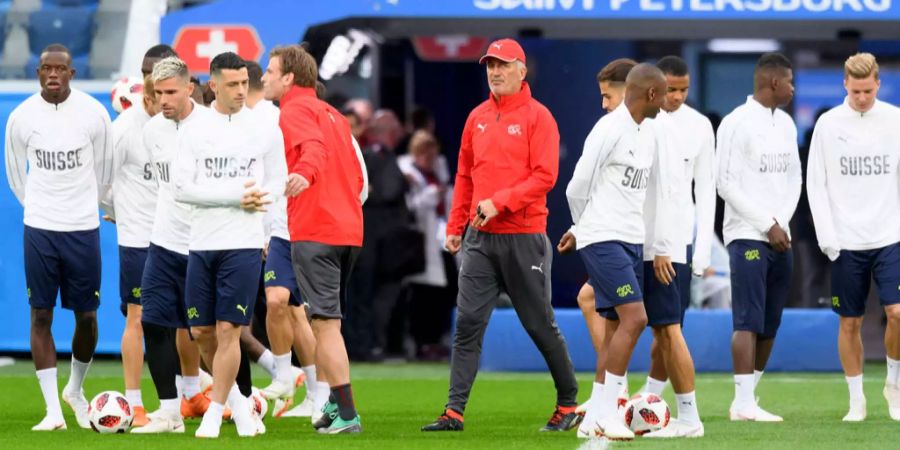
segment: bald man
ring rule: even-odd
[[[673,171],[665,147],[665,142],[659,139],[655,124],[645,121],[655,118],[663,104],[666,91],[666,81],[662,72],[653,65],[639,64],[630,71],[626,79],[625,99],[619,107],[599,120],[585,141],[584,150],[566,191],[574,224],[573,230],[578,251],[584,263],[595,291],[596,309],[603,316],[618,315],[619,323],[610,340],[605,377],[605,387],[598,402],[592,403],[578,431],[580,437],[603,436],[616,440],[629,440],[635,437],[616,412],[618,391],[626,384],[625,374],[631,355],[639,337],[648,322],[642,299],[643,254],[645,240],[644,203],[653,176],[656,223],[651,244],[661,269],[655,273],[662,284],[670,284],[673,270],[667,257],[673,250],[671,232],[664,227],[672,213],[669,209]]]

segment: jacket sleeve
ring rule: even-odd
[[[109,116],[106,110],[98,106],[97,111],[99,117],[91,140],[93,148],[94,165],[94,169],[97,182],[98,194],[98,199],[101,209],[107,214],[113,216],[111,196],[112,198],[112,187],[115,174],[115,161],[112,126]]]
[[[560,139],[557,124],[548,110],[542,110],[538,113],[535,125],[528,142],[529,148],[529,159],[528,164],[531,169],[530,175],[522,182],[514,186],[497,191],[491,199],[499,212],[514,213],[545,197],[554,186],[558,176],[559,154],[559,145]]]
[[[701,147],[694,168],[694,194],[696,205],[696,238],[692,262],[693,273],[701,273],[711,265],[711,247],[714,236],[714,226],[716,203],[715,170],[715,139],[711,125],[707,119],[704,123]]]
[[[362,152],[357,141],[354,136],[351,135],[351,140],[361,172],[362,180],[362,185],[359,197],[361,204],[365,204],[369,195],[369,186],[368,173]]]
[[[27,176],[27,144],[16,125],[22,125],[19,121],[19,111],[15,110],[10,116],[7,122],[5,136],[5,158],[6,174],[10,189],[18,200],[20,204],[24,206],[25,194],[25,188]]]
[[[196,206],[209,207],[239,207],[245,190],[242,182],[236,181],[226,187],[219,185],[205,185],[197,183],[197,159],[193,151],[194,147],[191,143],[189,132],[181,132],[177,138],[176,155],[173,165],[172,175],[173,195],[176,201]]]
[[[810,146],[807,167],[807,194],[817,239],[821,250],[832,260],[836,260],[840,253],[841,247],[836,235],[831,207],[828,196],[827,173],[826,159],[824,154],[826,145],[824,137],[825,133],[822,129],[825,122],[821,118],[815,126]]]
[[[570,229],[577,237],[576,227],[585,211],[591,195],[591,191],[602,168],[615,146],[617,137],[611,135],[602,121],[598,121],[585,140],[582,154],[576,164],[575,170],[566,190],[566,194],[574,226]]]
[[[719,194],[727,204],[733,208],[739,216],[761,233],[766,233],[775,223],[776,213],[759,204],[742,190],[741,183],[743,172],[746,168],[743,156],[743,148],[745,144],[737,128],[741,124],[726,120],[722,124],[718,130],[717,143],[718,172],[717,183]],[[787,223],[783,223],[784,227],[788,227]]]
[[[328,153],[324,136],[321,131],[315,111],[310,107],[303,105],[298,105],[290,110],[293,114],[286,115],[283,111],[280,117],[280,124],[290,148],[285,148],[285,152],[297,152],[298,156],[292,167],[288,167],[288,173],[296,173],[304,177],[311,185],[315,184],[328,161]]]
[[[653,166],[651,172],[656,188],[654,194],[655,219],[652,226],[654,227],[653,240],[651,244],[652,255],[667,256],[672,256],[674,249],[678,221],[677,217],[680,212],[676,209],[674,199],[682,183],[682,176],[677,156],[672,153],[675,149],[669,140],[673,133],[666,128],[673,126],[662,120],[656,119],[652,125],[656,127],[657,135]]]
[[[776,218],[789,234],[790,238],[790,231],[788,226],[796,210],[802,190],[803,178],[801,165],[797,143],[797,133],[792,121],[791,124],[793,134],[789,137],[791,161],[787,171],[788,183],[788,189],[785,193],[784,200],[780,209],[777,213]]]
[[[446,231],[447,236],[461,236],[466,226],[469,216],[474,188],[471,174],[474,160],[472,145],[472,115],[466,122],[462,135],[458,160],[458,165],[452,203]]]

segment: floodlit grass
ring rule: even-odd
[[[307,419],[266,419],[268,434],[254,438],[238,438],[232,424],[225,424],[219,440],[207,441],[192,437],[199,420],[187,421],[187,432],[182,435],[139,436],[131,435],[101,435],[79,429],[70,411],[63,405],[69,430],[39,434],[29,429],[43,417],[44,406],[31,361],[18,361],[15,365],[0,369],[0,449],[39,448],[46,450],[89,448],[94,449],[117,448],[201,449],[218,447],[278,449],[283,448],[399,449],[524,448],[556,449],[601,448],[601,443],[578,440],[574,432],[549,434],[537,432],[553,412],[555,393],[548,373],[481,373],[476,383],[466,415],[466,430],[461,433],[421,433],[418,428],[439,415],[446,400],[448,369],[445,364],[354,365],[353,388],[365,431],[355,436],[317,436]],[[731,374],[702,374],[697,381],[698,401],[707,436],[697,440],[653,441],[646,439],[612,445],[620,448],[763,449],[900,448],[895,434],[900,424],[890,421],[882,394],[884,365],[871,365],[867,366],[865,386],[869,417],[865,423],[847,424],[840,422],[847,409],[847,390],[842,374],[767,373],[757,391],[762,407],[786,418],[783,424],[728,422],[727,409],[734,393]],[[93,365],[84,385],[88,398],[103,390],[124,390],[120,364],[103,360]],[[158,403],[148,374],[143,383],[145,404],[153,411]],[[591,374],[579,374],[582,401],[590,394]],[[643,384],[644,374],[635,373],[630,375],[631,390],[636,390]],[[60,362],[60,390],[68,375],[68,363]],[[268,383],[264,373],[254,370],[254,380],[259,387]],[[670,387],[664,395],[669,404],[675,405]]]

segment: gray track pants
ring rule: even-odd
[[[489,234],[469,227],[462,245],[462,263],[459,274],[456,328],[451,359],[451,372],[448,408],[463,413],[478,370],[484,334],[501,289],[505,289],[522,324],[542,354],[550,370],[557,392],[557,405],[575,406],[578,387],[566,343],[557,326],[551,303],[551,273],[552,249],[546,234]]]

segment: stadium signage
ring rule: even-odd
[[[419,36],[412,38],[412,42],[417,55],[421,59],[427,61],[477,61],[483,53],[484,49],[488,43],[488,38],[484,37],[461,35],[442,35],[438,36]]]
[[[499,10],[556,11],[624,11],[649,12],[676,11],[695,12],[746,12],[750,13],[773,12],[798,12],[815,13],[828,11],[839,12],[885,12],[891,10],[893,0],[473,0],[474,6],[480,10],[491,11]]]
[[[236,53],[244,59],[256,61],[262,54],[263,46],[253,25],[228,25],[207,24],[203,25],[186,25],[180,28],[173,41],[173,48],[187,64],[191,72],[197,74],[203,74],[208,73],[210,60],[220,53],[230,51]]]

